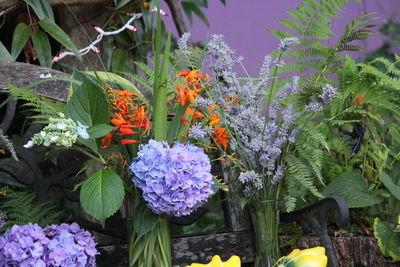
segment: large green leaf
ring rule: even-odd
[[[137,201],[138,203],[135,209],[138,212],[136,212],[134,217],[133,218],[133,223],[134,229],[137,235],[139,236],[135,237],[138,239],[149,232],[154,229],[157,224],[159,220],[159,216],[155,214],[147,207],[146,208],[146,203],[143,201]]]
[[[91,77],[84,74],[80,72],[74,72],[73,78],[83,83],[81,85],[73,84],[72,87],[72,95],[69,100],[67,104],[67,113],[74,121],[78,121],[85,125],[90,126],[98,124],[108,124],[108,108],[107,101],[100,87]]]
[[[390,192],[393,196],[399,200],[400,200],[400,187],[394,183],[393,182],[391,177],[385,173],[382,173],[382,177],[381,175],[382,181],[385,186]]]
[[[391,262],[400,262],[400,232],[395,232],[393,228],[386,222],[382,221],[378,218],[375,218],[373,227],[374,231],[374,235],[378,242],[378,245],[383,255],[391,258]]]
[[[40,20],[45,19],[49,19],[54,23],[55,23],[53,10],[52,9],[49,3],[49,0],[23,0],[30,5]]]
[[[21,52],[24,47],[30,36],[31,30],[25,23],[19,23],[15,29],[14,32],[12,40],[11,53],[11,57],[15,60]]]
[[[90,137],[91,138],[95,139],[96,138],[102,137],[104,136],[113,130],[114,128],[113,126],[106,124],[99,124],[88,128],[87,131]]]
[[[128,51],[120,49],[116,49],[113,54],[112,59],[112,72],[116,72],[115,73],[123,71],[125,67],[126,62],[128,58]]]
[[[42,66],[50,68],[52,63],[52,59],[51,48],[49,40],[47,35],[42,31],[38,31],[33,33],[31,37],[33,42],[33,45],[40,63],[41,65]]]
[[[125,193],[122,179],[118,175],[111,171],[106,169],[101,169],[92,175],[81,184],[80,199],[82,206],[87,213],[93,216],[100,221],[104,227],[105,220],[116,212],[120,207],[124,198]]]
[[[126,90],[133,92],[135,92],[144,102],[145,98],[143,95],[135,85],[128,80],[116,74],[109,72],[103,72],[99,71],[93,72],[95,71],[91,71],[87,72],[84,72],[84,73],[94,77],[98,78],[103,82],[109,82],[116,83],[121,86]]]
[[[78,50],[78,49],[67,34],[58,26],[49,19],[43,19],[39,21],[39,25],[50,35],[69,50],[72,51],[81,61],[81,56]]]
[[[364,207],[374,205],[379,203],[384,200],[372,192],[368,191],[368,187],[362,175],[358,172],[353,172],[351,173],[345,173],[332,180],[330,184],[326,187],[322,193],[325,196],[338,196],[344,199],[349,208]]]
[[[195,13],[199,18],[201,20],[209,27],[209,23],[207,18],[204,13],[203,13],[199,7],[205,7],[204,2],[195,0],[186,0],[181,2],[184,11],[189,20],[192,25],[193,22],[193,18],[192,13]]]
[[[12,61],[14,60],[8,51],[2,43],[0,40],[0,59]]]

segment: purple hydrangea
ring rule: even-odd
[[[4,233],[0,238],[0,266],[41,267],[50,266],[54,267],[59,266],[84,267],[95,266],[95,255],[99,253],[95,248],[96,244],[89,232],[81,229],[77,223],[69,224],[53,225],[49,226],[44,229],[37,224],[15,225]]]
[[[50,266],[81,266],[83,267],[96,266],[95,256],[99,254],[95,248],[96,244],[93,239],[93,238],[89,232],[80,228],[77,223],[67,224],[64,223],[60,225],[52,225],[45,228],[45,231],[50,239],[49,243],[47,245],[47,264]]]
[[[158,214],[164,213],[169,215],[178,216],[188,215],[199,207],[213,194],[212,185],[211,165],[208,157],[203,151],[203,149],[190,144],[185,145],[177,143],[171,148],[167,143],[150,140],[148,144],[143,146],[134,160],[130,168],[135,175],[132,179],[133,183],[143,191],[143,197],[147,202],[152,211]]]
[[[47,266],[45,260],[46,246],[50,241],[41,227],[35,223],[21,226],[15,225],[4,233],[0,238],[0,266],[12,266],[29,267],[27,266],[43,267]]]

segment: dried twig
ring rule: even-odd
[[[173,19],[177,29],[179,36],[182,36],[187,30],[184,19],[182,13],[182,8],[181,10],[180,2],[176,0],[166,0],[167,3],[171,11]]]

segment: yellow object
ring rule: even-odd
[[[239,257],[235,255],[229,258],[229,260],[225,262],[222,262],[221,258],[217,255],[214,255],[210,263],[206,264],[192,263],[192,264],[185,267],[239,267],[241,266],[241,262]]]
[[[279,259],[278,262],[273,266],[278,267],[326,267],[328,259],[325,253],[325,247],[316,247],[312,248],[303,250],[295,249],[288,255]]]

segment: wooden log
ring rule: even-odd
[[[40,80],[43,77],[70,77],[70,75],[65,73],[43,67],[11,61],[0,60],[0,92],[7,92],[7,85],[11,84],[19,87],[23,87]],[[55,100],[64,101],[67,99],[68,91],[70,87],[70,82],[58,80],[56,81],[47,81],[32,88],[32,91],[48,98]]]
[[[50,0],[50,5],[53,6],[67,5],[70,6],[81,6],[94,5],[110,3],[110,0]],[[19,0],[0,0],[0,8],[7,8],[13,6],[18,5],[18,2],[23,2]]]
[[[237,255],[241,257],[242,263],[250,263],[254,262],[255,256],[255,249],[251,230],[240,232],[218,233],[194,236],[176,237],[172,239],[173,254],[173,267],[180,267],[185,266],[194,262],[201,263],[208,263],[213,255],[220,255],[223,260],[227,260],[231,255]],[[338,267],[391,267],[400,266],[400,263],[390,263],[381,255],[375,239],[369,236],[360,236],[349,234],[340,236],[332,237],[336,256],[338,260]],[[98,247],[101,253],[98,257],[97,266],[112,266],[107,263],[113,263],[113,266],[125,266],[127,259],[127,245],[111,245]],[[319,238],[315,236],[306,236],[301,238],[295,246],[285,247],[282,251],[282,255],[288,254],[292,249],[297,248],[303,249],[320,245]],[[281,245],[290,238],[287,236],[280,236]]]

